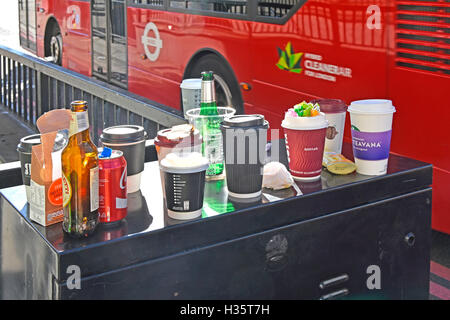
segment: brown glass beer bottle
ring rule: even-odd
[[[99,203],[98,194],[99,190],[98,185],[98,152],[96,147],[91,141],[89,131],[89,124],[87,106],[87,102],[83,101],[75,101],[71,103],[71,118],[68,143],[61,156],[62,166],[63,204],[64,217],[63,224],[63,230],[71,236],[80,237],[87,237],[94,231],[99,221],[98,212]]]

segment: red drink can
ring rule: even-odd
[[[127,213],[127,164],[122,152],[117,150],[112,150],[110,157],[99,157],[99,221],[103,224],[116,224],[126,217]]]

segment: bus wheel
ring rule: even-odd
[[[46,31],[45,40],[45,56],[51,56],[54,63],[58,65],[62,65],[63,44],[60,29],[56,21],[50,20],[48,27],[48,31]]]
[[[60,33],[57,34],[52,36],[50,42],[50,48],[52,59],[53,57],[53,62],[58,65],[62,65],[62,37]]]
[[[226,61],[217,56],[216,54],[210,53],[199,58],[192,67],[185,74],[184,78],[200,78],[201,72],[206,71],[214,71],[215,80],[216,98],[218,106],[230,106],[236,109],[237,114],[243,113],[243,103],[239,85],[231,69],[227,65]]]

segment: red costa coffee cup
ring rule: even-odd
[[[290,112],[286,112],[285,118],[282,123],[284,130],[290,172],[294,179],[301,181],[315,181],[320,179],[322,167],[322,163],[326,133],[328,123],[323,112],[313,117],[292,117]]]

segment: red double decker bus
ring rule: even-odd
[[[387,98],[393,100],[397,112],[394,116],[393,133],[391,147],[392,152],[434,164],[433,185],[433,228],[450,234],[450,142],[444,134],[446,122],[450,117],[449,99],[450,75],[450,1],[439,0],[198,0],[19,0],[21,45],[42,57],[53,57],[53,61],[69,69],[98,78],[173,108],[180,109],[180,82],[186,78],[199,77],[201,70],[212,70],[216,73],[218,101],[222,105],[233,105],[239,112],[264,114],[272,128],[280,127],[284,110],[298,102],[318,98],[339,98],[349,103],[353,100],[371,98]],[[344,138],[350,140],[349,119]]]

